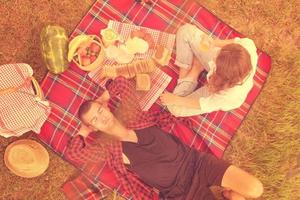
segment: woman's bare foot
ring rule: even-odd
[[[179,68],[179,79],[181,79],[185,78],[188,74],[190,70],[190,69]]]
[[[193,59],[193,64],[191,68],[186,76],[186,77],[190,77],[194,80],[197,81],[200,74],[204,69],[204,68],[200,61],[196,58]]]
[[[200,74],[204,69],[203,65],[200,62],[197,58],[194,58],[193,61],[192,67],[190,69],[180,68],[179,71],[179,79],[183,79],[187,77],[189,77],[196,81],[197,81],[198,77]]]
[[[198,84],[198,77],[200,73],[204,70],[203,65],[199,62],[197,58],[194,58],[193,60],[193,64],[190,70],[185,70],[187,69],[180,68],[179,75],[179,79],[177,80],[177,84],[175,88],[174,89],[173,93],[179,96],[186,96],[192,93],[196,88]]]

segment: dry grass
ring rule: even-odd
[[[226,151],[225,158],[255,174],[261,179],[265,187],[265,192],[261,199],[273,200],[277,199],[284,200],[295,200],[300,198],[299,194],[300,184],[300,125],[299,121],[300,115],[300,70],[299,66],[300,62],[300,30],[299,26],[300,16],[300,1],[252,1],[248,0],[242,1],[232,0],[230,1],[201,1],[205,6],[216,13],[217,15],[236,29],[254,40],[258,47],[270,54],[272,58],[272,70],[263,91],[255,103],[247,117],[238,131],[236,136]]]
[[[233,27],[254,40],[258,47],[270,54],[273,60],[271,73],[264,88],[225,154],[225,158],[255,174],[261,179],[265,186],[265,193],[261,199],[272,200],[293,200],[300,199],[300,169],[300,90],[300,54],[299,50],[300,42],[300,2],[296,0],[258,0],[254,1],[250,0],[201,0],[202,4]],[[49,23],[62,25],[70,33],[86,12],[93,2],[90,0],[74,2],[69,0],[54,0],[50,1],[44,0],[37,1],[25,0],[6,1],[0,0],[0,11],[1,15],[0,22],[0,64],[19,62],[29,63],[34,69],[36,76],[40,81],[46,71],[39,52],[39,32],[44,25]],[[63,161],[48,149],[51,161],[49,168],[43,176],[32,179],[25,179],[17,177],[11,174],[0,159],[0,172],[1,176],[0,189],[0,199],[7,200],[11,199],[42,200],[51,199],[56,200],[65,199],[59,188],[75,170],[72,166]],[[0,153],[2,158],[6,146],[16,138],[6,139],[0,138]]]

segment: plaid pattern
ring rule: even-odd
[[[36,96],[32,87],[31,80],[33,73],[32,69],[29,65],[25,64],[8,64],[0,66],[0,81],[1,79],[0,88],[0,135],[6,137],[15,136],[19,136],[31,130],[37,133],[39,133],[41,127],[47,118],[50,112],[50,108],[44,105],[41,101],[36,99]]]
[[[145,185],[138,179],[136,175],[127,170],[123,164],[121,142],[113,142],[109,141],[108,143],[101,139],[98,143],[96,138],[93,145],[90,140],[85,141],[82,137],[78,135],[71,140],[66,153],[66,158],[77,163],[79,165],[83,166],[83,171],[90,177],[97,177],[102,178],[98,175],[102,170],[106,164],[113,172],[117,179],[120,183],[119,187],[123,191],[123,195],[137,199],[157,199],[157,194],[152,189]],[[156,125],[171,133],[176,124],[182,122],[191,128],[191,124],[188,118],[176,118],[168,112],[163,112],[159,110],[153,110],[155,111],[145,112],[139,111],[133,119],[128,121],[127,126],[136,129],[140,129],[151,126]],[[134,89],[132,83],[123,77],[118,77],[108,86],[111,99],[115,99],[123,102],[135,102]],[[116,109],[116,106],[121,104],[111,102],[109,105],[112,109]],[[70,183],[66,184],[65,188],[70,188],[69,185],[75,185],[73,180]],[[94,179],[95,184],[101,180]],[[70,193],[67,189],[66,193]]]
[[[155,45],[160,45],[166,47],[170,51],[172,51],[174,46],[175,40],[175,34],[170,34],[156,30],[151,29],[149,28],[136,26],[132,24],[128,24],[110,20],[108,24],[108,28],[112,28],[114,30],[122,37],[122,40],[126,41],[130,36],[132,31],[137,30],[142,30],[143,32],[151,34]],[[149,110],[150,108],[163,92],[171,81],[171,77],[169,76],[158,68],[150,74],[151,82],[151,89],[146,92],[137,92],[138,102],[143,111]],[[102,72],[101,68],[94,71],[89,73],[89,76],[96,82],[103,85],[100,81]],[[155,51],[153,48],[148,50],[145,54],[139,54],[135,55],[135,60],[140,59],[144,59],[151,58]],[[103,63],[107,65],[112,64],[112,60],[107,60]]]
[[[130,37],[131,33],[135,30],[140,30],[151,35],[154,42],[154,45],[159,45],[163,46],[169,50],[169,51],[173,51],[173,49],[175,41],[175,34],[171,34],[157,30],[151,29],[146,27],[138,26],[134,25],[131,21],[131,23],[124,23],[117,21],[109,20],[107,27],[112,29],[116,31],[120,36],[122,41],[127,41]],[[149,48],[149,49],[146,53],[142,54],[135,54],[134,60],[151,58],[154,53],[155,53],[155,49],[153,48]],[[98,79],[97,76],[100,70],[99,69],[89,73],[89,76],[96,80]],[[104,62],[105,66],[110,64],[115,63],[114,61],[107,59]]]
[[[81,199],[88,200],[94,200],[105,199],[110,194],[108,190],[102,185],[100,183],[96,184],[93,182],[91,178],[82,173],[77,178],[72,181],[72,184],[66,184],[63,189],[68,192],[64,193],[68,199],[75,200],[83,200]],[[87,191],[80,194],[78,194],[78,191]],[[103,186],[101,187],[98,186]]]
[[[113,0],[107,0],[96,2],[74,31],[71,37],[82,33],[93,34],[99,34],[100,30],[106,27],[110,19],[128,23],[132,22],[136,25],[155,29],[174,34],[180,25],[186,23],[190,23],[194,24],[206,32],[216,37],[223,39],[228,39],[236,37],[241,37],[243,36],[234,30],[197,3],[191,0],[154,0],[151,5],[137,3],[132,0],[125,0],[121,1]],[[61,75],[56,75],[48,74],[44,80],[42,86],[46,96],[52,103],[52,111],[39,136],[48,145],[56,152],[60,155],[64,157],[67,141],[77,132],[79,125],[79,121],[76,117],[76,113],[80,104],[87,99],[94,99],[102,93],[103,89],[96,84],[82,71],[72,64],[70,64],[70,68]],[[191,117],[190,118],[194,126],[192,131],[180,124],[173,129],[173,134],[177,135],[181,140],[197,149],[210,152],[219,157],[221,157],[228,143],[245,117],[254,101],[260,92],[270,70],[271,66],[271,60],[269,56],[258,49],[258,67],[254,79],[254,87],[250,92],[244,104],[239,108],[229,112],[224,112],[220,111],[202,115]],[[111,170],[107,166],[98,172],[97,177],[101,176],[101,181],[97,183],[98,189],[102,186],[119,190],[119,184]],[[72,181],[67,193],[72,190],[77,192],[77,196],[81,199],[98,199],[88,194],[95,195],[89,188],[76,185]],[[178,70],[174,64],[174,54],[168,67],[163,70],[173,78],[173,79],[167,88],[170,92],[175,86]],[[205,72],[199,78],[200,82],[205,81]],[[90,183],[95,187],[93,176]],[[82,170],[82,166],[74,164]],[[151,109],[157,109],[155,104]]]

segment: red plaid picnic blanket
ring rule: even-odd
[[[146,33],[149,33],[152,37],[155,45],[165,46],[171,53],[174,47],[175,39],[175,34],[171,34],[156,30],[144,27],[137,26],[132,24],[124,23],[116,21],[109,21],[107,28],[111,28],[117,32],[121,36],[121,40],[126,41],[130,36],[132,31],[137,30],[141,30]],[[163,92],[169,84],[171,80],[171,77],[159,69],[159,65],[154,72],[150,73],[151,83],[151,89],[146,92],[138,92],[136,93],[138,100],[138,102],[142,110],[145,111],[149,110],[150,108],[155,102]],[[89,76],[96,82],[103,85],[100,81],[102,72],[101,68],[94,71],[89,73]],[[143,54],[136,54],[134,60],[151,58],[154,53],[155,53],[155,49],[151,48],[147,52]],[[112,63],[110,59],[103,62],[108,65]]]
[[[93,34],[99,34],[100,30],[107,27],[109,20],[115,20],[127,23],[133,23],[139,26],[147,27],[175,34],[179,26],[185,23],[190,23],[194,24],[206,32],[222,39],[241,37],[243,36],[224,23],[203,7],[196,2],[191,0],[153,0],[152,5],[136,3],[134,0],[105,0],[103,1],[97,1],[92,7],[76,28],[71,37],[82,33]],[[46,98],[52,102],[52,111],[39,136],[48,145],[56,152],[63,157],[65,152],[68,140],[76,133],[79,125],[79,121],[76,116],[77,109],[83,101],[95,98],[101,94],[103,89],[89,78],[86,73],[71,64],[69,69],[61,75],[56,75],[48,74],[44,80],[42,85]],[[183,126],[179,127],[176,135],[187,144],[199,150],[208,151],[212,153],[217,157],[221,157],[227,145],[249,110],[254,101],[260,92],[270,70],[271,66],[271,58],[263,52],[258,49],[258,67],[254,79],[254,87],[250,92],[244,104],[239,108],[229,112],[220,111],[196,116],[189,118],[193,121],[194,127],[192,131]],[[93,177],[88,180],[80,177],[76,180],[82,179],[77,184],[67,185],[65,189],[72,192],[77,199],[98,199],[101,186],[118,189],[118,184],[112,173],[107,169],[101,169],[98,175],[102,181],[95,183]],[[175,86],[177,75],[177,69],[174,63],[174,54],[168,68],[165,68],[165,72],[174,78],[167,89],[171,91]],[[205,72],[199,78],[200,82],[205,80]],[[90,185],[94,185],[94,190],[88,189]]]
[[[152,72],[150,73],[151,87],[149,91],[136,91],[135,94],[136,95],[139,106],[143,111],[148,111],[151,107],[163,92],[167,87],[171,81],[172,78],[167,74],[158,68],[157,68]],[[105,81],[101,81],[101,71],[96,71],[91,73],[89,73],[89,75],[92,79],[94,82],[99,83],[99,85],[103,86],[105,85]],[[131,79],[130,81],[135,84],[135,80]]]

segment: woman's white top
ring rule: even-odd
[[[201,97],[199,98],[201,110],[199,114],[207,113],[219,110],[228,111],[237,108],[241,106],[245,100],[250,90],[252,89],[254,81],[253,78],[255,74],[258,58],[256,46],[252,40],[247,38],[235,38],[233,43],[239,44],[245,48],[248,52],[251,58],[252,70],[249,75],[240,84],[228,89],[218,92],[220,93],[212,94],[206,97]],[[207,76],[208,78],[212,75],[216,68],[215,60],[209,63],[209,70]]]

